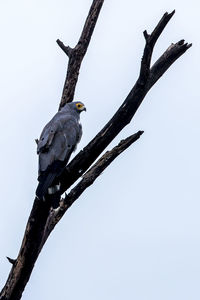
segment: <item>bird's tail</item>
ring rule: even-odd
[[[36,196],[40,199],[41,199],[47,194],[49,186],[50,188],[53,182],[57,176],[58,175],[54,172],[51,172],[46,175],[47,176],[42,176],[42,178],[40,178],[40,180],[36,190]]]

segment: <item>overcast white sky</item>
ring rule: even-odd
[[[119,0],[105,0],[91,43],[81,69],[75,99],[84,102],[87,108],[87,113],[82,115],[83,137],[78,150],[86,145],[110,118],[129,92],[137,78],[144,42],[142,32],[146,28],[150,33],[165,11],[176,9],[176,13],[157,43],[153,58],[154,61],[170,44],[184,38],[194,46],[173,65],[148,94],[133,121],[115,140],[108,148],[139,129],[145,131],[141,139],[119,157],[81,197],[67,213],[46,244],[38,260],[22,299],[27,300],[61,299],[78,300],[130,300],[178,300],[200,300],[200,265],[199,170],[200,136],[199,65],[199,2],[182,0],[145,1]],[[18,252],[32,204],[37,183],[37,158],[35,141],[45,124],[55,114],[59,103],[66,71],[67,59],[55,42],[57,38],[72,46],[76,44],[92,0],[1,0],[0,9],[1,53],[0,57],[1,107],[1,150],[0,163],[1,167],[0,270],[0,287],[4,284],[11,267],[4,257],[9,256],[15,258]]]

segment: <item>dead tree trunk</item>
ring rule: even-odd
[[[184,43],[184,39],[170,46],[151,67],[151,58],[155,44],[167,24],[176,11],[170,13],[165,13],[151,34],[144,30],[145,44],[144,51],[141,63],[140,73],[138,79],[127,97],[112,118],[88,145],[81,151],[76,156],[68,165],[60,178],[62,191],[63,193],[82,176],[82,179],[60,202],[59,208],[55,210],[51,209],[50,203],[39,201],[36,197],[28,220],[23,240],[17,259],[15,260],[8,258],[12,266],[8,279],[0,294],[0,300],[17,300],[21,298],[24,289],[29,279],[35,263],[40,252],[49,235],[66,211],[79,197],[87,187],[91,185],[106,167],[123,151],[139,138],[143,132],[139,131],[121,142],[110,151],[106,152],[91,168],[91,166],[109,144],[118,134],[131,120],[148,92],[157,81],[174,62],[191,47],[191,44]],[[61,108],[65,103],[73,101],[75,89],[82,60],[86,52],[93,32],[104,0],[93,0],[91,7],[78,43],[74,48],[67,47],[59,40],[56,41],[69,58],[67,73],[59,108]]]

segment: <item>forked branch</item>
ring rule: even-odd
[[[156,42],[164,29],[169,21],[171,19],[175,12],[175,10],[171,13],[165,13],[158,24],[150,35],[148,34],[146,30],[143,32],[145,39],[146,42],[142,59],[141,64],[140,75],[138,80],[139,84],[144,85],[146,82],[148,78],[150,71],[150,67],[153,50],[156,43]]]
[[[67,103],[73,101],[74,95],[75,90],[78,79],[79,72],[82,61],[87,50],[89,44],[96,24],[101,8],[103,4],[104,0],[94,0],[92,4],[87,18],[82,32],[77,45],[73,48],[66,46],[58,39],[57,42],[61,49],[66,53],[69,58],[67,74],[64,85],[61,101],[59,107],[59,109]]]
[[[85,148],[76,155],[74,159],[70,162],[62,174],[60,179],[61,183],[61,188],[63,193],[83,174],[98,157],[109,144],[118,134],[132,119],[147,93],[156,82],[176,60],[190,48],[192,44],[186,44],[183,40],[170,46],[156,62],[152,67],[150,67],[151,55],[156,42],[163,30],[174,13],[174,10],[171,14],[165,13],[153,31],[149,36],[145,32],[146,42],[140,70],[140,74],[138,79],[129,94],[120,107],[107,124],[103,128]],[[150,42],[151,48],[149,45]]]
[[[82,176],[82,180],[71,190],[69,194],[65,194],[65,198],[61,199],[60,206],[56,209],[51,211],[46,226],[44,233],[43,240],[41,245],[41,249],[50,234],[58,222],[60,221],[64,214],[89,186],[91,186],[94,182],[109,165],[124,151],[129,147],[136,141],[138,140],[143,133],[143,131],[138,131],[138,132],[121,141],[120,143],[111,150],[106,152],[86,173]]]

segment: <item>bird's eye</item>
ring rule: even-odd
[[[78,109],[81,109],[83,105],[81,103],[77,103],[76,106]]]

